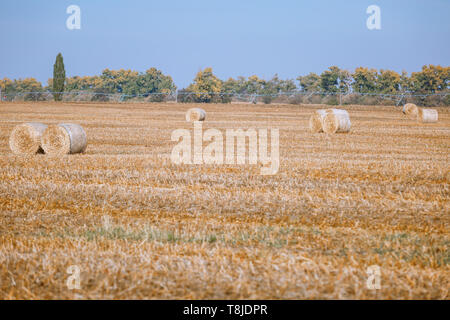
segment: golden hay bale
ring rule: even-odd
[[[317,109],[310,118],[309,123],[309,127],[311,132],[316,133],[323,132],[323,118],[324,118],[326,114],[326,110],[324,109]]]
[[[87,144],[87,138],[86,134],[84,130],[80,125],[76,124],[60,124],[58,125],[52,125],[47,128],[42,135],[41,139],[41,143],[43,150],[47,153],[51,155],[58,155],[80,153],[84,152],[86,148]]]
[[[328,109],[325,116],[323,120],[323,130],[325,133],[329,133],[346,132],[350,131],[351,123],[349,115],[347,111],[342,109]]]
[[[25,154],[29,155],[39,153],[44,153],[41,147],[41,137],[43,133],[47,127],[47,125],[41,123],[31,122],[18,125],[14,128],[10,136],[9,143],[11,149],[13,153],[18,154]]]
[[[402,112],[407,115],[417,115],[418,111],[419,108],[416,105],[412,103],[408,103],[404,105],[403,108]]]
[[[190,108],[186,113],[186,121],[190,122],[197,121],[204,121],[206,117],[206,113],[203,109],[199,108]]]
[[[437,110],[433,109],[425,109],[419,108],[418,111],[417,116],[417,120],[422,122],[425,123],[430,123],[437,122],[438,120],[438,114]]]

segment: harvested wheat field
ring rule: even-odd
[[[345,106],[352,120],[350,132],[331,135],[309,132],[309,119],[315,110],[328,106],[183,104],[0,103],[0,299],[242,299],[449,299],[450,259],[449,245],[450,209],[450,109],[439,108],[439,122],[421,123],[404,117],[401,107]],[[280,166],[277,175],[260,175],[260,165],[174,165],[169,155],[175,143],[170,139],[172,130],[183,128],[192,131],[193,125],[185,121],[185,112],[192,107],[201,107],[209,116],[202,129],[216,128],[222,132],[228,128],[279,128],[280,150]],[[15,125],[25,122],[39,122],[49,125],[72,123],[81,125],[86,131],[87,147],[84,153],[53,157],[43,154],[20,156],[10,152],[8,138]],[[380,266],[380,290],[369,289],[367,267]],[[79,289],[68,288],[67,283],[74,265],[81,271]]]

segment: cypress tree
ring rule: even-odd
[[[53,88],[54,96],[54,100],[57,101],[61,101],[62,99],[62,92],[64,91],[65,79],[66,81],[65,69],[62,54],[58,53],[55,63],[53,67]]]

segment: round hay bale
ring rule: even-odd
[[[41,137],[43,133],[47,127],[47,125],[41,123],[33,122],[18,125],[13,129],[10,136],[9,143],[11,149],[14,154],[18,154],[29,155],[39,153],[45,153],[41,147]]]
[[[310,118],[309,123],[309,127],[311,132],[316,133],[323,132],[323,120],[326,114],[326,110],[324,109],[317,109]]]
[[[404,104],[402,112],[407,115],[412,115],[414,116],[418,114],[418,109],[419,109],[415,104],[411,103]]]
[[[42,135],[41,140],[41,144],[44,151],[48,154],[53,155],[57,155],[81,153],[85,151],[87,144],[87,138],[86,134],[84,130],[80,125],[76,124],[61,124],[57,125],[52,125],[47,128]]]
[[[437,110],[433,109],[425,109],[419,108],[418,111],[417,116],[417,120],[422,122],[425,123],[433,123],[438,121],[438,114]]]
[[[328,109],[325,116],[323,120],[323,132],[328,133],[349,132],[351,127],[351,123],[349,115],[347,111],[342,109]]]
[[[190,108],[186,113],[186,120],[187,122],[200,121],[204,121],[206,117],[206,113],[203,109],[199,108]]]

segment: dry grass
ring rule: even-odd
[[[1,103],[0,108],[0,299],[111,298],[251,298],[296,299],[300,298],[449,299],[449,189],[450,111],[441,107],[438,123],[421,124],[402,115],[401,108],[387,107],[346,106],[352,117],[351,133],[326,136],[309,133],[308,123],[311,113],[321,106],[257,105],[201,105],[209,115],[203,129],[258,128],[272,127],[280,129],[280,171],[274,176],[260,176],[259,166],[233,165],[175,166],[170,161],[170,152],[175,143],[170,141],[171,131],[178,128],[192,129],[192,124],[185,122],[185,109],[196,105],[156,104],[79,104]],[[49,123],[74,122],[83,125],[89,138],[89,146],[85,154],[66,155],[59,158],[37,155],[25,158],[11,154],[8,145],[8,136],[15,124],[30,121]],[[381,267],[381,289],[377,291],[366,289],[367,267],[375,264]],[[69,290],[66,285],[67,267],[77,264],[81,270],[81,289]]]

